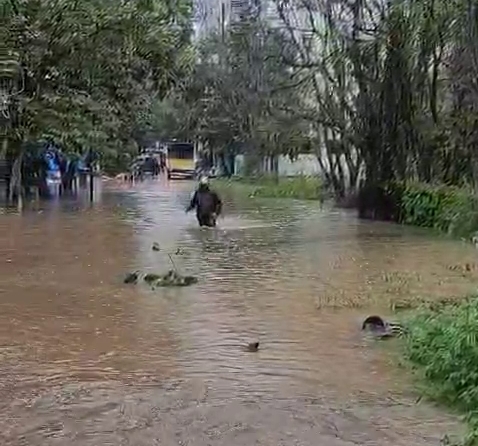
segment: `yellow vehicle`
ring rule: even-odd
[[[197,156],[194,144],[190,143],[171,142],[166,145],[166,166],[168,175],[168,179],[191,179],[195,177],[196,173],[196,162]]]

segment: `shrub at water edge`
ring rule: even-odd
[[[441,185],[436,186],[420,183],[409,183],[399,186],[401,192],[400,205],[400,219],[402,223],[418,226],[434,228],[445,233],[456,236],[468,237],[478,229],[478,201],[476,196],[471,190]]]
[[[383,186],[368,187],[361,190],[359,197],[359,213],[362,217],[377,219],[392,220],[400,223],[423,227],[432,228],[453,236],[469,237],[478,230],[478,198],[472,190],[444,185],[435,185],[423,183],[403,182],[387,183]]]
[[[411,316],[408,322],[409,334],[405,342],[405,356],[415,368],[425,385],[425,394],[436,401],[456,409],[465,414],[471,428],[466,443],[470,445],[478,444],[478,296],[433,310],[425,309]]]

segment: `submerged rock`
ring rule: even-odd
[[[362,325],[362,330],[371,330],[369,331],[379,330],[385,328],[385,322],[380,316],[372,315],[373,316],[368,316],[364,321]]]
[[[364,321],[362,325],[362,330],[366,330],[370,332],[373,336],[379,339],[384,339],[403,336],[406,332],[405,327],[400,324],[396,323],[388,322],[379,316],[375,315],[367,317]]]
[[[139,272],[137,271],[133,272],[131,272],[126,275],[123,281],[126,284],[135,284],[138,282],[139,276]]]

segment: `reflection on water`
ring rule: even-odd
[[[386,312],[392,300],[466,293],[472,290],[475,272],[452,271],[448,266],[475,261],[475,250],[459,243],[429,238],[421,231],[380,223],[360,222],[347,212],[322,210],[313,203],[254,200],[241,203],[228,196],[225,215],[216,230],[198,229],[194,216],[184,212],[193,184],[153,182],[107,192],[99,205],[57,203],[22,216],[8,215],[0,217],[0,387],[2,444],[23,445],[174,444],[215,445],[285,444],[316,445],[318,439],[329,445],[370,444],[434,444],[454,424],[425,405],[415,406],[404,394],[405,383],[388,365],[389,359],[382,349],[372,348],[360,336],[360,319],[369,312]],[[169,253],[180,272],[200,276],[200,283],[192,288],[150,290],[142,286],[126,286],[122,282],[124,272],[134,269],[160,273],[170,268]],[[241,346],[256,338],[262,343],[259,353],[245,353]],[[159,253],[150,249],[154,241],[162,247]]]

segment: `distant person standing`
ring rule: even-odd
[[[64,191],[69,191],[69,192],[73,191],[76,175],[77,177],[78,162],[78,158],[76,154],[72,154],[66,161],[66,168],[64,173],[62,176],[62,186]]]
[[[153,176],[156,177],[160,174],[160,164],[157,157],[155,156],[153,156],[153,164],[154,162],[153,169]]]
[[[162,150],[159,155],[159,167],[160,173],[166,173],[167,168],[166,159],[166,155]]]

